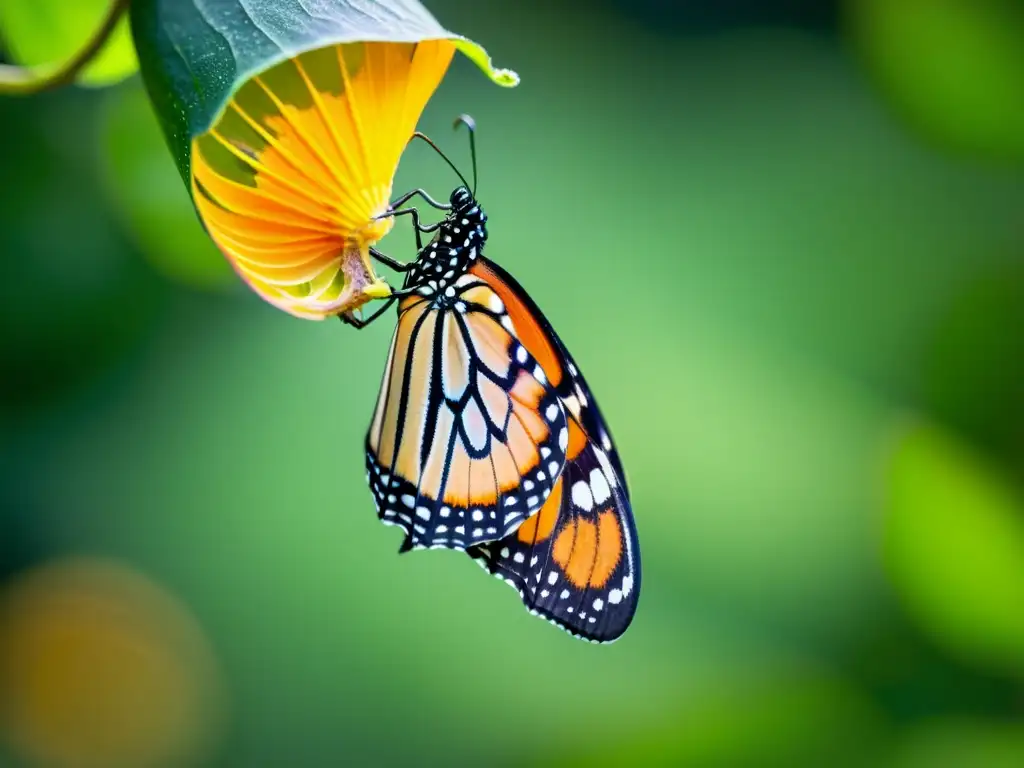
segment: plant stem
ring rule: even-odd
[[[84,67],[88,65],[101,51],[118,23],[129,7],[131,0],[110,0],[110,4],[100,25],[79,52],[61,66],[47,65],[32,67],[21,67],[9,65],[0,65],[0,94],[21,95],[28,95],[56,89],[73,82]]]

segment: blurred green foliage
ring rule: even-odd
[[[365,332],[287,318],[243,290],[209,292],[225,273],[191,219],[184,190],[133,81],[100,97],[75,91],[22,102],[0,101],[0,167],[14,196],[0,211],[4,390],[0,461],[0,566],[9,574],[45,557],[86,551],[128,563],[179,597],[207,633],[225,677],[232,727],[207,765],[442,764],[637,764],[709,766],[1016,766],[1022,764],[1024,390],[1021,369],[1024,181],[1013,151],[975,152],[948,125],[990,125],[987,74],[971,78],[982,94],[958,99],[933,86],[922,59],[937,61],[927,24],[902,32],[916,71],[900,75],[901,88],[953,114],[952,122],[923,109],[913,121],[861,70],[864,27],[816,29],[752,25],[742,2],[710,33],[684,24],[641,26],[608,5],[478,4],[432,2],[438,17],[517,66],[524,82],[511,93],[492,87],[468,61],[458,61],[429,107],[421,127],[466,164],[464,138],[450,134],[452,116],[468,110],[479,122],[480,196],[491,218],[488,252],[528,288],[579,360],[614,430],[629,476],[644,555],[644,591],[635,625],[609,648],[580,644],[526,614],[514,593],[456,553],[395,554],[400,536],[378,525],[363,480],[362,443],[392,328],[386,318]],[[404,158],[395,189],[423,186],[443,195],[456,181],[431,152],[416,146]],[[396,257],[412,258],[412,234],[400,225],[383,244]]]
[[[45,66],[62,64],[84,46],[110,6],[110,0],[5,0],[0,5],[0,43],[14,61],[23,66]],[[78,80],[83,84],[96,86],[109,85],[133,74],[138,66],[126,18],[119,25],[102,51],[83,71]]]
[[[914,426],[901,433],[892,459],[886,526],[886,552],[894,583],[917,616],[938,640],[948,643],[971,659],[987,662],[1000,670],[1024,680],[1024,540],[1024,501],[1010,484],[964,446],[932,427]]]
[[[975,155],[1024,163],[1024,4],[1014,0],[847,0],[848,14],[854,42],[872,74],[888,96],[922,133]]]

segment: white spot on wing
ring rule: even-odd
[[[586,481],[580,480],[575,483],[572,488],[572,501],[578,507],[588,512],[593,509],[594,500],[592,496],[590,487]]]
[[[611,492],[607,482],[601,469],[597,468],[591,471],[590,480],[590,484],[594,502],[596,504],[602,504],[611,496]]]
[[[575,416],[579,419],[580,413],[580,403],[578,399],[575,395],[570,395],[562,399],[567,409]]]

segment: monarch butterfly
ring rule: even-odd
[[[480,565],[515,588],[529,610],[587,641],[608,642],[618,638],[630,624],[637,605],[640,583],[639,545],[624,473],[609,431],[582,373],[539,308],[513,276],[483,255],[487,217],[477,202],[474,124],[467,115],[455,121],[468,126],[473,162],[474,188],[431,140],[417,133],[445,159],[462,181],[444,205],[419,188],[395,200],[386,216],[410,215],[419,249],[416,260],[405,265],[372,248],[373,257],[406,275],[402,286],[382,308],[366,319],[342,315],[344,321],[362,328],[398,301],[398,319],[366,443],[367,477],[380,520],[406,532],[401,551],[430,547],[464,550]],[[415,195],[447,215],[435,225],[421,226],[416,207],[404,207]],[[420,234],[437,233],[425,247]]]

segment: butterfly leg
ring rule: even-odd
[[[451,210],[451,205],[439,202],[433,199],[426,191],[421,188],[417,188],[400,196],[391,202],[390,206],[392,210],[399,208],[412,198],[418,195],[424,199],[428,204],[438,210],[442,210],[446,211]]]
[[[412,219],[416,240],[417,253],[423,248],[421,233],[429,233],[437,230],[440,226],[440,222],[426,226],[422,226],[419,221],[418,211],[415,207],[397,210],[392,210],[373,218],[380,219],[388,217],[396,217],[402,215],[410,215]]]
[[[338,315],[342,322],[359,330],[364,328],[371,323],[388,310],[397,298],[393,295],[385,301],[384,305],[367,318],[357,318],[353,313],[345,313]]]
[[[371,246],[369,249],[370,254],[378,261],[393,270],[402,273],[409,271],[415,262],[401,262]]]

